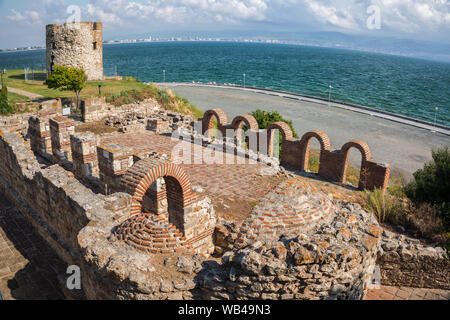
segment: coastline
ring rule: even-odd
[[[402,176],[407,180],[411,179],[415,171],[422,168],[425,163],[431,160],[431,150],[445,146],[450,146],[450,136],[445,129],[437,128],[435,132],[433,126],[353,107],[343,105],[339,106],[334,104],[330,107],[327,102],[316,99],[298,96],[292,97],[288,94],[271,92],[260,89],[245,88],[217,85],[190,83],[157,83],[157,85],[171,89],[176,93],[186,98],[203,111],[216,108],[224,109],[230,122],[235,116],[249,113],[257,109],[261,109],[265,111],[277,111],[287,119],[292,120],[294,128],[300,136],[312,130],[322,130],[328,134],[333,148],[338,149],[347,142],[356,139],[360,139],[366,142],[370,147],[375,160],[391,164],[393,174]],[[357,167],[361,157],[354,149],[350,156],[350,162]],[[318,148],[318,144],[313,139],[311,148]]]
[[[244,87],[236,85],[208,84],[202,83],[193,83],[171,82],[169,83],[156,83],[156,85],[163,86],[171,85],[180,86],[191,86],[219,88],[226,88],[240,90],[269,95],[273,95],[284,98],[302,101],[306,101],[332,107],[342,108],[343,109],[381,118],[392,121],[417,127],[450,136],[450,126],[446,126],[441,124],[436,124],[426,121],[393,113],[369,107],[343,102],[330,99],[331,106],[328,100],[318,97],[302,94],[266,88],[248,86]]]

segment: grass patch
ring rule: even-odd
[[[93,133],[97,135],[101,135],[101,134],[117,132],[118,130],[117,128],[108,126],[104,124],[101,122],[93,122],[91,123],[87,123],[76,126],[76,127],[75,131],[78,133],[89,132]]]
[[[388,222],[395,225],[398,224],[404,224],[406,221],[406,212],[403,203],[397,198],[385,193],[382,189],[376,189],[373,191],[365,191],[366,199],[366,206],[369,212],[370,212],[377,218],[378,222],[383,223]]]
[[[320,158],[320,150],[311,150],[310,152],[308,164],[308,171],[312,172],[317,173],[319,172]]]
[[[54,89],[50,89],[44,84],[45,78],[45,71],[35,71],[35,80],[25,81],[23,70],[8,70],[6,74],[6,82],[7,86],[23,90],[41,95],[47,98],[73,97],[74,93],[66,91],[62,91]],[[88,81],[86,87],[81,92],[80,98],[84,98],[98,95],[99,91],[98,86],[101,85],[102,95],[115,94],[125,90],[140,90],[148,87],[144,83],[140,82],[133,78],[129,77],[123,80]]]
[[[24,102],[25,102],[29,99],[26,97],[21,95],[8,91],[8,101],[10,104],[14,104]]]
[[[147,85],[131,77],[126,77],[122,80],[86,81],[86,87],[81,91],[80,98],[86,98],[94,96],[99,96],[99,85],[101,85],[101,95],[107,97],[107,101],[117,106],[144,100],[148,98],[153,98],[168,109],[180,113],[192,115],[197,119],[203,117],[203,112],[185,98],[175,95],[170,89],[159,89],[155,84]],[[47,98],[72,98],[75,96],[73,92],[50,89],[44,84],[46,77],[45,71],[35,71],[35,75],[34,80],[25,81],[23,70],[8,70],[6,74],[6,82],[7,86],[18,89],[41,95]],[[12,104],[22,102],[20,96],[12,96]]]

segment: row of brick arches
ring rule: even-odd
[[[236,140],[249,139],[253,136],[257,141],[253,146],[253,151],[272,156],[274,155],[274,138],[277,131],[281,133],[281,150],[280,159],[282,165],[303,171],[308,171],[308,165],[312,139],[316,139],[320,145],[320,161],[318,175],[338,183],[345,183],[349,160],[350,149],[354,148],[361,153],[361,173],[358,187],[368,189],[381,188],[385,189],[389,180],[390,166],[373,162],[369,146],[363,140],[354,140],[345,144],[338,150],[332,150],[330,140],[327,134],[320,130],[305,133],[300,140],[295,140],[289,125],[283,122],[278,122],[271,124],[264,130],[260,130],[256,119],[250,115],[237,116],[230,124],[225,112],[219,108],[206,111],[202,120],[202,133],[211,137],[212,130],[217,127],[217,131],[224,137],[230,137],[230,133]],[[244,127],[248,130],[243,132]]]

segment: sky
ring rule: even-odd
[[[205,34],[220,37],[224,34],[235,37],[247,34],[262,36],[268,36],[274,33],[319,32],[334,32],[361,37],[392,37],[417,41],[431,41],[450,44],[450,0],[71,0],[0,0],[0,49],[45,44],[45,24],[61,24],[73,18],[78,9],[82,21],[93,20],[104,22],[104,40],[119,39],[132,35],[166,36],[173,35],[201,36]]]

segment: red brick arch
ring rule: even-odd
[[[345,154],[348,156],[349,149],[353,147],[357,149],[361,152],[363,162],[366,161],[371,160],[371,152],[369,147],[366,142],[365,142],[361,140],[353,140],[343,145],[340,151],[341,154]]]
[[[358,149],[361,153],[362,158],[361,165],[361,170],[364,166],[364,164],[372,158],[370,149],[366,142],[365,142],[361,140],[353,140],[343,145],[340,151],[340,153],[343,158],[343,166],[341,169],[341,183],[345,183],[346,181],[346,172],[348,167],[349,157],[349,151],[352,147]],[[361,176],[360,179],[361,181]]]
[[[287,123],[283,122],[274,122],[276,123],[269,124],[266,129],[267,131],[267,148],[268,154],[269,156],[273,156],[273,141],[274,137],[273,133],[275,130],[279,130],[281,132],[282,136],[282,140],[281,144],[288,140],[293,140],[293,135],[292,131],[290,127]]]
[[[160,178],[164,178],[166,182],[167,198],[180,207],[180,210],[192,203],[192,185],[189,178],[182,168],[169,162],[156,159],[145,159],[138,162],[125,173],[121,181],[121,186],[125,191],[133,196],[133,202],[131,215],[142,213],[142,201],[147,191],[154,182]]]
[[[213,129],[213,120],[214,116],[217,120],[218,124],[218,128],[224,135],[223,128],[228,122],[228,118],[225,112],[221,109],[213,109],[205,112],[202,121],[202,134],[204,135],[209,129]]]
[[[248,130],[250,130],[257,131],[259,128],[258,123],[255,118],[251,115],[242,115],[235,117],[232,122],[231,127],[236,130],[240,130],[242,129],[244,124],[246,125]]]
[[[319,141],[321,150],[320,149],[321,155],[323,151],[328,151],[331,149],[331,145],[330,140],[327,134],[323,131],[319,130],[315,130],[304,134],[300,142],[303,147],[302,150],[302,158],[301,158],[303,162],[301,166],[303,171],[308,171],[311,140],[311,139],[315,138]]]

